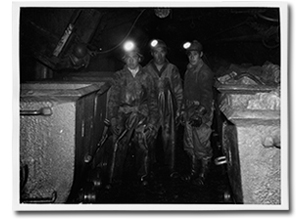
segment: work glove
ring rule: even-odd
[[[202,106],[197,106],[197,107],[194,112],[190,118],[188,123],[193,127],[200,127],[203,122],[202,120],[203,116],[207,113],[206,109]]]
[[[176,128],[177,127],[180,125],[184,125],[186,121],[186,114],[184,110],[180,110],[182,111],[178,111],[176,114],[175,121]]]
[[[197,108],[197,113],[202,117],[203,116],[207,113],[207,109],[206,111],[205,107],[201,106],[199,106],[198,110]]]
[[[156,131],[155,132],[155,128],[152,124],[148,124],[144,129],[144,134],[147,140],[149,140],[151,138],[155,137]]]
[[[191,117],[188,123],[193,127],[200,127],[202,123],[202,117],[198,115]]]

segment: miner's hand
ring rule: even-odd
[[[202,123],[202,117],[198,116],[194,117],[193,117],[189,120],[189,124],[193,127],[200,127]]]
[[[154,137],[155,133],[155,130],[153,125],[150,124],[146,126],[144,130],[144,133],[147,140]]]

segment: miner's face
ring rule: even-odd
[[[131,69],[136,69],[138,66],[140,57],[138,57],[140,56],[136,53],[131,52],[133,53],[128,53],[125,58],[126,65]]]
[[[192,66],[197,65],[201,59],[202,53],[203,52],[199,53],[198,51],[190,51],[188,54],[189,62]]]
[[[156,49],[152,51],[152,55],[154,59],[154,63],[158,65],[160,65],[164,64],[166,58],[167,50],[166,52],[165,48],[159,47],[157,48]]]

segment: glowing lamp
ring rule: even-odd
[[[130,41],[127,41],[124,45],[123,47],[126,52],[128,52],[134,50],[135,46],[134,42]]]
[[[150,47],[155,47],[158,43],[158,41],[156,40],[152,40],[150,44],[152,46]]]
[[[183,44],[183,48],[186,49],[188,49],[191,45],[191,43],[189,42],[187,42]]]

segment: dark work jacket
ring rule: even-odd
[[[162,135],[164,154],[164,159],[170,171],[174,170],[175,164],[175,148],[176,132],[175,119],[179,114],[181,108],[183,97],[182,82],[178,68],[174,65],[166,61],[160,71],[157,68],[152,59],[146,66],[145,68],[148,74],[150,74],[154,80],[157,95],[157,99],[159,111],[158,125],[162,128]]]
[[[200,105],[204,107],[207,112],[208,116],[210,114],[212,110],[213,96],[213,92],[214,74],[212,70],[201,60],[198,65],[194,66],[193,66],[189,64],[186,71],[184,81],[184,95],[185,105],[187,105],[187,101],[196,101],[200,103]]]
[[[159,123],[164,126],[169,124],[173,122],[174,124],[174,119],[176,114],[180,109],[182,104],[183,96],[182,86],[182,82],[178,68],[174,65],[166,60],[166,61],[161,70],[159,71],[156,67],[153,60],[152,60],[144,67],[149,74],[153,77],[155,85],[157,92],[158,106],[160,114],[160,118]],[[171,115],[171,118],[167,117]]]
[[[131,113],[132,112],[137,112],[147,118],[147,123],[152,125],[156,128],[158,113],[158,109],[156,96],[157,96],[153,80],[143,69],[140,65],[139,70],[135,77],[133,77],[131,72],[128,69],[126,65],[122,70],[116,72],[112,81],[112,83],[108,105],[108,117],[112,123],[116,122],[117,124],[122,123],[122,118]]]

